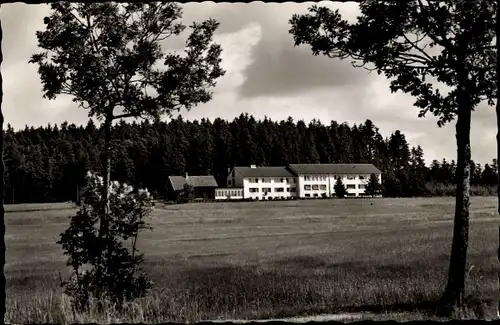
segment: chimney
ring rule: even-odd
[[[186,171],[185,176],[186,181],[188,178],[188,173]]]
[[[256,168],[256,165],[250,165],[250,168]]]

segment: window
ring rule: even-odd
[[[287,192],[290,192],[290,188],[287,188]]]
[[[351,175],[347,176],[347,179],[349,180],[353,180],[356,178],[354,177],[356,176]]]
[[[320,196],[316,193],[314,193],[314,197],[317,197]]]
[[[258,183],[258,178],[256,178],[255,181],[255,183]]]
[[[366,179],[365,178],[363,175],[359,175],[359,179],[362,180]]]
[[[248,190],[252,193],[258,193],[259,191],[259,189],[257,188],[251,188]]]
[[[336,180],[340,177],[335,175],[333,176],[334,180]]]
[[[312,190],[318,190],[319,188],[320,187],[316,184],[315,184],[313,185],[312,186]]]
[[[305,194],[305,197],[310,197],[310,194]]]
[[[247,180],[249,181],[247,182],[251,183],[255,183],[255,179],[251,178]]]
[[[359,187],[357,188],[362,189],[366,189],[366,185],[365,184],[361,184],[357,186]]]
[[[296,188],[290,188],[291,192],[296,192]]]
[[[275,192],[284,192],[284,188],[275,188]]]
[[[296,183],[296,181],[294,177],[292,180],[293,183]]]
[[[314,181],[318,181],[318,176],[314,176]]]
[[[311,185],[304,185],[304,190],[311,190]]]
[[[322,190],[326,190],[327,186],[323,184],[321,185],[320,186],[321,191]]]
[[[304,180],[307,181],[309,181],[309,176],[305,175],[307,176],[304,176]]]
[[[230,179],[228,182],[229,187],[230,186],[231,186],[232,183]]]
[[[266,193],[270,193],[271,192],[271,188],[262,188],[262,192]]]
[[[280,178],[280,182],[283,183],[284,181],[284,179],[282,178]]]
[[[348,185],[347,184],[346,189],[354,189],[357,187],[354,185]]]
[[[286,178],[286,183],[289,183],[289,178]]]

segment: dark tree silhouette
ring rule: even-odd
[[[371,174],[369,178],[368,182],[366,186],[365,193],[373,197],[379,194],[381,190],[381,185],[379,182],[378,178],[375,174]]]
[[[294,15],[290,21],[292,34],[296,45],[309,44],[314,55],[322,54],[334,58],[353,60],[354,66],[376,71],[391,80],[391,91],[401,91],[416,97],[415,106],[420,107],[419,117],[423,117],[429,111],[438,117],[438,127],[456,118],[457,164],[456,172],[457,186],[453,239],[448,282],[443,298],[444,305],[449,312],[453,307],[462,305],[464,296],[469,217],[470,167],[471,154],[470,147],[470,131],[471,111],[484,99],[492,106],[496,97],[494,79],[495,47],[490,45],[495,35],[494,24],[495,4],[485,1],[446,1],[438,2],[419,0],[415,1],[382,2],[378,1],[360,1],[361,14],[355,23],[350,24],[336,11],[314,5],[309,10],[308,14]],[[442,94],[437,87],[438,83],[452,89],[448,94]]]
[[[219,23],[212,19],[199,23],[192,23],[192,32],[187,39],[185,53],[164,53],[159,42],[182,32],[186,26],[179,22],[182,12],[180,6],[174,3],[82,3],[56,2],[51,4],[51,13],[44,19],[45,31],[37,31],[38,46],[46,51],[32,56],[30,63],[37,63],[45,98],[53,99],[62,94],[69,95],[82,107],[89,110],[89,116],[94,116],[104,121],[103,184],[103,200],[98,239],[106,243],[111,234],[108,230],[108,215],[110,211],[109,188],[111,173],[112,138],[111,127],[114,120],[125,118],[151,118],[157,121],[162,115],[210,101],[212,94],[208,89],[215,86],[216,80],[225,73],[220,66],[221,47],[211,41]],[[129,173],[130,162],[121,165],[122,175]],[[103,246],[102,260],[106,260],[107,248]],[[162,68],[155,67],[162,61]]]
[[[346,188],[342,181],[341,177],[338,177],[334,186],[335,195],[339,198],[343,198],[346,196],[347,192]]]

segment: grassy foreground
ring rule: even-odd
[[[143,232],[140,247],[146,256],[145,268],[156,283],[150,295],[131,305],[120,315],[113,314],[111,310],[80,315],[72,312],[68,301],[58,286],[59,271],[65,276],[65,258],[55,241],[68,224],[68,219],[76,210],[68,206],[57,206],[35,209],[27,207],[6,207],[7,283],[7,321],[14,323],[133,322],[157,323],[170,321],[191,322],[202,320],[276,318],[327,313],[365,311],[382,313],[382,318],[402,314],[398,319],[429,318],[437,300],[444,289],[450,253],[454,204],[454,198],[419,198],[415,199],[379,199],[189,204],[157,208],[152,217],[153,232]],[[494,307],[489,304],[497,295],[496,256],[499,219],[496,215],[496,199],[492,197],[473,197],[471,204],[471,221],[467,289],[472,305],[466,317],[490,317]]]

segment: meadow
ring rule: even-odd
[[[59,286],[59,272],[66,277],[65,258],[56,242],[77,209],[70,204],[6,206],[6,235],[7,321],[14,323],[135,322],[155,323],[171,321],[178,322],[224,319],[262,319],[345,312],[374,312],[389,318],[398,314],[399,320],[430,319],[446,282],[451,244],[454,198],[442,198],[325,200],[226,203],[198,203],[157,207],[150,221],[155,230],[143,232],[139,246],[145,256],[144,268],[156,284],[149,295],[128,306],[120,316],[110,311],[74,314]],[[498,289],[496,253],[500,220],[496,214],[496,197],[473,197],[471,203],[471,219],[467,285],[470,307],[467,314],[459,317],[491,318]]]

